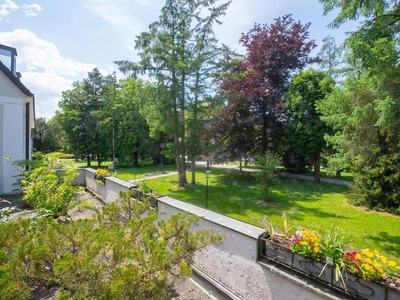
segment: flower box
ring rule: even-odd
[[[375,300],[400,300],[400,287],[394,285],[397,279],[393,277],[391,281],[385,282],[367,281],[355,274],[351,270],[341,271],[344,283],[341,279],[335,277],[336,271],[334,263],[326,263],[315,258],[306,256],[292,251],[289,247],[290,239],[279,239],[279,237],[271,237],[267,232],[260,236],[259,240],[260,258],[267,258],[308,276],[321,282],[328,284],[332,287],[358,299]],[[325,260],[329,261],[329,257]]]
[[[386,292],[387,286],[374,282],[368,282],[357,276],[347,271],[347,276],[344,277],[345,287],[341,281],[334,282],[334,286],[346,291],[350,294],[355,295],[361,299],[376,300],[382,300],[386,299]]]
[[[135,189],[134,194],[134,198],[139,199],[141,199],[144,195],[143,191],[138,189]]]
[[[299,271],[313,278],[330,284],[334,281],[333,274],[333,266],[329,264],[324,263],[314,258],[308,257],[294,253],[293,256],[293,267]]]
[[[269,239],[269,233],[268,235],[261,238],[263,245],[262,249],[263,251],[262,255],[266,256],[267,258],[272,259],[279,262],[291,267],[292,267],[293,259],[293,253],[290,249],[287,244],[286,244],[282,241],[278,239]]]
[[[387,295],[386,300],[396,300],[400,299],[400,288],[390,285],[388,285],[387,288]]]

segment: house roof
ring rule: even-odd
[[[0,43],[1,49],[9,50],[8,51],[15,54],[15,56],[17,56],[17,52],[16,48],[11,47],[1,44]]]
[[[29,89],[25,87],[19,79],[11,72],[7,66],[5,66],[0,60],[0,71],[2,71],[14,84],[16,86],[26,95],[28,96],[32,96],[33,97],[34,95]]]

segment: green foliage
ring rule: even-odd
[[[319,243],[320,250],[319,250],[323,257],[327,258],[326,264],[332,262],[334,266],[335,281],[341,280],[343,283],[344,279],[343,274],[346,268],[345,263],[345,255],[346,257],[345,246],[351,242],[349,238],[340,233],[338,227],[332,226],[331,230],[326,234],[322,238]]]
[[[279,161],[276,155],[269,152],[263,155],[265,156],[258,157],[256,161],[256,165],[259,170],[253,173],[258,183],[259,190],[262,196],[265,201],[270,201],[271,197],[272,191],[278,180],[274,173],[275,166],[279,165]]]
[[[62,128],[55,117],[47,122],[45,118],[36,118],[35,123],[35,134],[33,137],[33,145],[34,151],[39,151],[45,153],[53,152],[57,151],[66,150],[65,135],[61,129]]]
[[[30,227],[30,220],[0,224],[0,271],[4,274],[0,278],[0,295],[5,295],[11,289],[18,299],[23,299],[28,292],[37,287],[46,288],[59,287],[60,299],[168,299],[168,293],[172,286],[167,280],[168,274],[189,274],[194,252],[210,244],[221,240],[221,236],[213,234],[211,230],[191,230],[200,218],[184,213],[173,215],[168,219],[159,220],[159,214],[149,208],[148,202],[143,203],[132,200],[132,191],[121,194],[121,200],[106,205],[102,212],[98,212],[96,219],[82,219],[66,224],[47,218],[40,219],[35,227]],[[8,286],[2,285],[4,277],[8,279]],[[17,284],[25,289],[16,289]]]
[[[17,207],[13,206],[7,206],[11,204],[11,202],[0,198],[0,223],[5,222],[7,222],[9,219],[10,214],[14,211],[18,210]],[[2,208],[2,204],[8,205]]]
[[[21,181],[21,185],[25,192],[24,199],[26,201],[33,205],[35,209],[42,209],[51,211],[54,216],[62,215],[66,214],[67,210],[71,208],[70,204],[79,187],[71,186],[78,173],[72,162],[67,160],[62,160],[64,154],[55,152],[45,155],[38,160],[35,168],[24,172]]]
[[[98,168],[95,172],[94,177],[98,183],[103,184],[104,184],[105,180],[105,177],[107,177],[111,176],[109,171],[108,169]]]
[[[321,152],[326,148],[326,142],[323,136],[329,132],[329,128],[321,119],[316,107],[318,102],[323,102],[319,105],[322,105],[326,96],[330,94],[334,86],[334,81],[323,72],[311,69],[302,72],[294,77],[290,85],[288,94],[286,96],[286,100],[287,106],[286,111],[288,118],[288,149],[289,153],[293,153],[305,160],[311,160],[314,164],[314,181],[319,182],[319,176]]]
[[[400,77],[400,69],[397,64],[399,54],[393,39],[383,38],[372,40],[365,40],[362,35],[355,35],[347,41],[352,51],[350,58],[360,74],[356,73],[345,81],[343,88],[335,90],[329,98],[319,108],[323,116],[323,120],[333,127],[335,134],[327,137],[328,142],[339,152],[335,160],[330,162],[338,164],[351,163],[356,184],[351,190],[350,197],[354,204],[361,205],[382,210],[399,211],[400,162],[399,158],[400,132],[399,88],[396,82]]]
[[[353,203],[381,210],[386,210],[399,213],[400,207],[399,191],[400,187],[400,161],[399,157],[400,145],[400,91],[398,83],[400,78],[398,29],[399,23],[399,7],[396,1],[371,0],[365,1],[358,0],[352,1],[320,0],[324,7],[325,14],[335,9],[339,9],[339,13],[331,25],[337,27],[349,20],[355,20],[363,16],[362,26],[347,39],[346,45],[350,51],[347,59],[354,71],[344,83],[343,89],[333,92],[337,97],[332,96],[325,107],[320,107],[326,121],[338,129],[335,135],[328,137],[328,141],[338,150],[338,155],[331,162],[335,164],[343,164],[346,160],[352,164],[356,186],[352,187],[350,197]]]

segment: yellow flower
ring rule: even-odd
[[[357,259],[361,259],[362,257],[363,256],[359,253],[357,253],[355,257]]]
[[[372,260],[370,258],[366,258],[365,261],[367,264],[372,264]]]
[[[381,256],[380,258],[382,262],[382,263],[386,263],[387,262],[387,258],[385,256]]]
[[[364,262],[363,267],[365,270],[370,270],[371,268],[371,266],[369,264],[365,263]]]
[[[376,250],[374,250],[374,254],[377,255],[379,255],[379,252]]]
[[[367,251],[365,255],[370,258],[373,257],[373,253],[369,251]]]
[[[388,264],[390,267],[395,267],[396,266],[396,262],[392,260],[390,260],[389,259]]]
[[[318,245],[315,245],[314,248],[314,252],[318,253],[320,249]]]

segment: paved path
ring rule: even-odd
[[[291,178],[305,180],[313,181],[314,179],[314,177],[309,175],[295,174],[289,173],[279,173],[279,176],[285,178]],[[353,185],[356,184],[352,181],[343,180],[339,179],[329,178],[325,178],[321,177],[320,180],[321,182],[333,184],[344,185],[350,184],[348,185]]]
[[[313,181],[314,177],[309,175],[297,174],[282,172],[278,172],[279,176],[283,178],[291,178],[303,180]],[[342,185],[346,185],[348,184],[353,185],[356,184],[352,181],[345,180],[332,178],[325,178],[321,177],[319,181],[326,183]],[[221,168],[236,169],[240,169],[240,166],[235,164],[234,165],[230,164],[215,164],[211,167]],[[242,171],[249,172],[254,172],[255,170],[251,168],[248,168],[242,167]],[[206,167],[206,162],[199,162],[195,164],[200,167]]]
[[[314,177],[309,175],[297,174],[283,172],[279,172],[279,176],[283,178],[291,178],[303,180],[313,181]],[[352,181],[338,179],[332,178],[327,178],[321,177],[320,182],[341,185],[353,185],[356,184]],[[173,175],[179,172],[168,172],[170,173],[156,175],[152,176],[147,176],[143,178],[138,179],[129,181],[130,183],[134,183],[145,180],[150,179],[158,178]],[[240,169],[240,166],[236,164],[214,164],[210,167],[211,171],[213,168]],[[207,167],[207,162],[203,161],[196,162],[196,167]],[[242,171],[247,172],[254,172],[255,170],[251,168],[242,167]]]
[[[131,183],[135,183],[139,181],[143,181],[144,180],[157,178],[164,177],[176,174],[178,174],[178,172],[169,172],[165,174],[161,174],[150,176],[148,176],[134,180],[130,180],[129,182]]]

